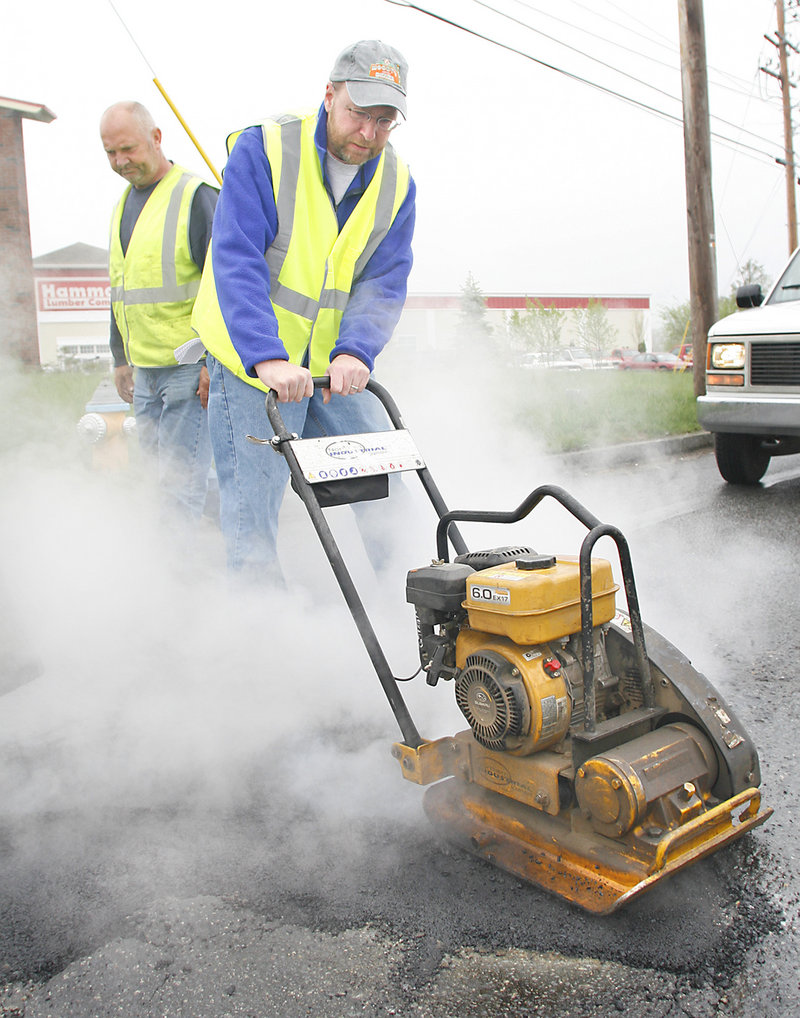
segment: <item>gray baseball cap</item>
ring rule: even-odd
[[[339,54],[329,77],[330,82],[345,82],[352,101],[361,107],[385,105],[393,107],[406,116],[406,89],[408,65],[404,57],[394,48],[378,40],[362,40],[349,46]]]

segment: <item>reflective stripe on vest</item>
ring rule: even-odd
[[[123,256],[119,233],[123,210],[130,188],[125,192],[117,206],[112,221],[109,264],[112,308],[125,345],[126,354],[130,362],[141,366],[175,366],[174,349],[194,336],[190,324],[193,303],[199,289],[201,272],[192,259],[189,236],[189,218],[192,199],[202,181],[179,166],[173,166],[159,183],[147,200],[134,227],[127,251]]]

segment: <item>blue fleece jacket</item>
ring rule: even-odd
[[[248,374],[255,377],[254,365],[264,360],[289,358],[278,334],[278,323],[269,299],[270,275],[264,255],[277,234],[277,216],[270,165],[265,154],[261,127],[249,127],[238,137],[224,171],[224,182],[216,208],[213,226],[212,261],[219,305],[233,344]],[[392,334],[405,302],[408,275],[412,264],[411,243],[415,218],[415,183],[410,179],[408,193],[393,223],[353,287],[330,359],[342,353],[355,355],[372,370],[376,358]],[[375,173],[379,156],[362,165],[336,210],[340,231]],[[326,170],[327,116],[323,106],[319,111],[315,142],[327,191],[331,193]]]

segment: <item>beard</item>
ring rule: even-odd
[[[378,155],[381,147],[375,143],[364,145],[351,139],[338,139],[328,136],[328,150],[339,160],[350,165],[361,165]]]

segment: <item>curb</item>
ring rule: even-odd
[[[589,467],[593,466],[604,467],[634,464],[642,460],[649,460],[659,457],[678,455],[709,448],[713,445],[713,434],[702,431],[667,438],[635,442],[600,448],[581,450],[555,457],[570,465]]]

